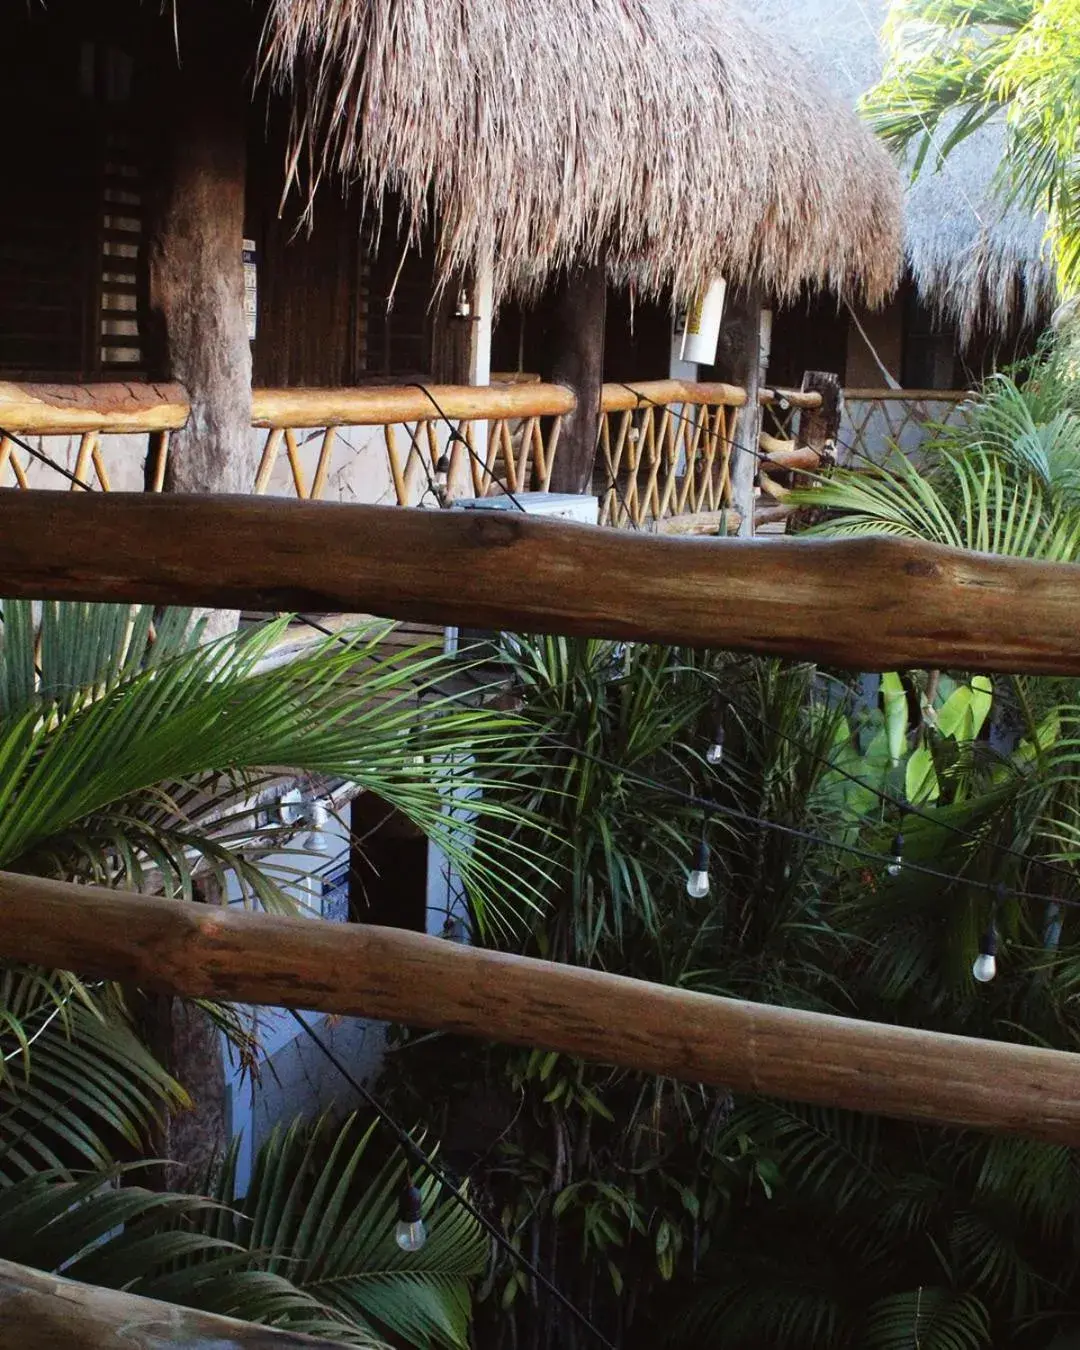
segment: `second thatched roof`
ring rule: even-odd
[[[1006,330],[1017,321],[1030,325],[1046,317],[1056,298],[1053,270],[1043,245],[1046,221],[1041,216],[1003,202],[994,190],[995,175],[1004,153],[1004,127],[992,120],[950,151],[939,171],[925,170],[907,187],[904,212],[906,260],[921,294],[942,316],[954,323],[963,342],[981,330]],[[851,103],[879,80],[886,58],[882,33],[890,0],[742,0],[757,19],[783,25],[805,58],[843,99]]]
[[[264,47],[268,74],[295,99],[293,180],[309,193],[327,175],[355,183],[375,202],[395,191],[414,223],[435,212],[444,274],[493,257],[497,291],[529,291],[560,266],[604,255],[614,276],[634,276],[647,291],[693,295],[714,276],[762,283],[782,297],[808,284],[828,285],[875,302],[894,287],[900,256],[900,194],[897,170],[851,111],[726,4],[699,0],[271,0]]]

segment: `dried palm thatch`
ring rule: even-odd
[[[1005,206],[993,193],[993,179],[1004,152],[1003,126],[989,123],[954,149],[936,173],[927,168],[907,187],[904,216],[906,260],[921,294],[943,317],[956,325],[962,343],[979,331],[1004,330],[1017,321],[1029,326],[1046,318],[1056,299],[1053,272],[1043,248],[1045,219],[1015,206]],[[842,98],[853,104],[880,76],[886,58],[880,35],[889,6],[887,0],[743,0],[759,21],[782,24],[803,55]]]
[[[899,185],[896,170],[851,112],[724,2],[696,0],[272,0],[264,39],[265,71],[277,87],[290,89],[295,105],[290,183],[311,198],[321,178],[336,175],[378,201],[387,189],[399,194],[412,224],[435,212],[442,274],[493,257],[496,289],[528,294],[555,268],[604,255],[614,277],[634,276],[645,291],[693,295],[714,275],[762,282],[782,297],[811,282],[876,301],[894,286],[899,258]]]

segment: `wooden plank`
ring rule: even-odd
[[[725,527],[728,534],[737,535],[740,523],[739,514],[732,509],[721,509],[687,513],[658,520],[655,527],[657,533],[667,536],[704,535],[711,536],[716,535]]]
[[[0,382],[0,426],[9,431],[32,435],[99,433],[150,432],[181,429],[188,419],[190,407],[186,391],[178,384],[105,383],[88,385],[64,385]]]
[[[329,426],[370,425],[425,421],[438,417],[433,402],[422,389],[410,386],[327,389],[255,389],[252,395],[252,420],[259,427],[325,428]],[[449,419],[483,420],[568,414],[577,406],[573,392],[559,384],[483,386],[430,385],[430,393]]]
[[[166,1350],[170,1346],[182,1350],[314,1350],[337,1350],[343,1343],[260,1326],[127,1293],[84,1284],[0,1260],[0,1349],[5,1350]]]
[[[1075,602],[1080,570],[1074,566],[979,555],[926,543],[887,538],[801,539],[761,543],[679,540],[530,517],[514,512],[408,511],[390,507],[217,495],[30,492],[0,491],[0,572],[6,597],[161,603],[272,611],[360,612],[428,622],[535,632],[559,632],[793,655],[866,671],[911,666],[1080,674],[1080,611]]]
[[[1080,1145],[1080,1056],[1025,1045],[979,1040],[723,998],[596,971],[465,946],[399,929],[317,923],[0,873],[0,924],[6,958],[112,979],[162,993],[315,1010],[390,1020],[556,1051],[600,1062],[700,1083],[918,1120],[1020,1133],[1071,1146]]]
[[[920,402],[924,401],[960,403],[975,397],[974,391],[949,390],[872,388],[852,387],[843,389],[844,400],[893,401]]]

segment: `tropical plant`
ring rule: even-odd
[[[928,158],[936,164],[967,136],[996,115],[1004,118],[1007,140],[998,181],[1002,196],[1046,213],[1061,293],[1074,296],[1080,289],[1080,189],[1078,143],[1080,96],[1075,76],[1080,59],[1080,14],[1073,0],[895,0],[891,14],[890,62],[878,86],[866,96],[863,107],[876,131],[893,147],[917,146],[915,173]]]
[[[462,876],[479,928],[505,931],[539,898],[540,860],[519,848],[508,859],[499,823],[505,811],[493,776],[525,734],[516,718],[440,692],[441,653],[420,648],[387,658],[380,646],[387,626],[376,625],[326,641],[285,664],[270,658],[288,620],[276,620],[207,644],[188,613],[103,605],[7,603],[0,614],[0,868],[191,898],[205,878],[266,909],[296,910],[302,853],[290,847],[290,831],[257,820],[256,802],[298,772],[351,781],[392,803],[436,840]],[[26,1186],[35,1196],[70,1195],[78,1205],[75,1232],[89,1213],[84,1204],[108,1178],[129,1179],[113,1160],[139,1156],[158,1112],[185,1106],[185,1094],[138,1041],[120,989],[63,972],[7,967],[0,983],[0,1188]],[[432,1327],[416,1331],[418,1345],[462,1335],[462,1293],[456,1284],[436,1297],[417,1290],[417,1320],[427,1297]],[[118,1212],[141,1213],[131,1186],[124,1184]],[[290,1136],[288,1160],[303,1170],[312,1163]],[[118,1282],[127,1245],[110,1248]],[[156,1238],[145,1250],[164,1258]],[[50,1241],[65,1228],[50,1221]],[[221,1298],[230,1283],[221,1271]]]
[[[852,817],[842,780],[830,773],[827,754],[842,716],[811,669],[664,649],[550,638],[518,638],[504,652],[507,674],[534,731],[535,750],[510,769],[507,789],[525,813],[510,837],[526,848],[538,847],[538,828],[554,863],[545,897],[519,950],[712,992],[757,994],[794,1005],[832,1008],[846,1001],[831,972],[843,945],[823,914],[823,893],[835,871],[835,857],[809,843],[781,849],[773,832],[729,823],[722,810],[728,806],[810,831],[841,832]],[[731,1164],[715,1144],[732,1106],[729,1094],[641,1074],[605,1069],[551,1053],[490,1047],[485,1052],[441,1038],[406,1039],[393,1058],[389,1081],[403,1112],[421,1116],[502,1217],[509,1239],[620,1344],[654,1341],[665,1289],[682,1288],[707,1255],[730,1199]],[[585,1346],[589,1335],[506,1259],[493,1268],[477,1325],[496,1344]],[[691,897],[685,884],[703,828],[701,797],[719,804],[708,823],[715,899]],[[705,753],[715,733],[721,693],[727,712],[723,762],[710,765]],[[770,1163],[762,1155],[760,1184],[769,1185]]]
[[[393,1237],[399,1194],[409,1175],[402,1158],[385,1152],[375,1124],[365,1128],[352,1116],[343,1122],[295,1123],[275,1131],[259,1151],[246,1195],[235,1195],[235,1146],[205,1196],[158,1192],[137,1186],[138,1166],[73,1173],[60,1170],[36,1172],[5,1190],[0,1208],[0,1256],[91,1283],[365,1347],[385,1347],[386,1342],[469,1350],[470,1281],[484,1270],[489,1242],[477,1221],[429,1180],[420,1184],[429,1239],[420,1253],[401,1253]]]

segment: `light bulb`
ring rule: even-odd
[[[890,877],[894,878],[899,876],[903,869],[903,858],[904,836],[898,832],[894,838],[892,850],[893,859],[885,868],[886,874]]]
[[[409,1184],[403,1189],[399,1202],[399,1215],[394,1234],[396,1244],[403,1252],[412,1253],[420,1251],[425,1245],[427,1238],[427,1230],[422,1218],[422,1199],[419,1189]]]
[[[975,980],[980,983],[987,983],[993,980],[996,974],[997,933],[995,925],[991,924],[984,934],[980,942],[979,953],[972,966],[972,974]]]
[[[445,489],[448,485],[450,469],[450,458],[445,450],[439,456],[436,462],[434,470],[434,479],[436,487]]]
[[[722,727],[718,727],[714,733],[713,741],[707,749],[705,758],[707,763],[714,766],[722,762],[724,754],[724,731]]]
[[[694,861],[694,866],[689,874],[686,885],[686,892],[689,897],[695,899],[702,898],[708,894],[710,888],[709,865],[709,851],[707,843],[703,839],[698,845]]]

